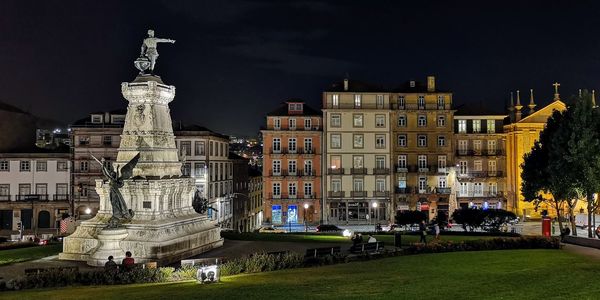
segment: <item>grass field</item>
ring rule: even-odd
[[[263,233],[245,233],[241,234],[237,233],[223,233],[222,235],[227,239],[241,240],[262,241],[296,242],[309,242],[338,243],[344,243],[351,244],[351,239],[341,236],[341,234],[336,235],[314,234],[285,234]],[[475,240],[493,238],[492,236],[469,236],[453,235],[443,236],[443,235],[439,238],[442,240],[458,241],[469,240]],[[402,245],[408,245],[419,241],[420,237],[417,235],[402,235]],[[373,235],[378,241],[382,241],[389,245],[394,245],[394,235]],[[364,242],[368,240],[368,235],[363,235]],[[434,238],[428,235],[426,240],[430,241]]]
[[[464,252],[407,256],[313,268],[289,270],[265,273],[240,275],[223,278],[221,283],[210,285],[199,285],[193,282],[162,284],[97,287],[83,287],[47,290],[33,290],[1,293],[2,299],[124,299],[337,299],[552,299],[597,299],[600,294],[600,285],[596,284],[600,268],[600,263],[562,250],[507,250],[501,251]]]
[[[62,251],[62,244],[51,244],[51,245],[31,247],[25,248],[5,250],[0,251],[0,266],[14,263],[27,261],[34,260],[49,256],[56,255]]]

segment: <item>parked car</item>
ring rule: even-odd
[[[271,226],[264,226],[266,227],[262,227],[259,229],[259,233],[285,233],[286,231],[281,229],[277,229]]]
[[[316,232],[320,233],[323,232],[343,232],[343,229],[340,228],[334,225],[328,224],[321,224],[323,225],[318,225],[316,228]]]

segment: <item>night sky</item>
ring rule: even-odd
[[[410,79],[424,80],[426,75],[436,75],[438,87],[453,90],[455,104],[477,104],[501,111],[511,90],[520,89],[526,103],[530,87],[534,89],[538,103],[548,103],[552,98],[554,81],[560,81],[563,98],[584,88],[600,90],[600,3],[591,1],[493,1],[464,2],[460,1],[302,1],[286,3],[281,1],[29,1],[0,1],[0,101],[15,105],[34,114],[68,123],[87,116],[91,112],[124,108],[126,104],[120,93],[120,82],[133,80],[138,71],[132,66],[148,28],[154,28],[157,37],[177,39],[176,44],[160,44],[156,73],[167,83],[177,86],[177,95],[171,106],[173,119],[196,123],[226,134],[255,135],[264,121],[265,114],[288,98],[302,98],[316,108],[320,107],[322,91],[346,74],[352,79],[394,86]]]

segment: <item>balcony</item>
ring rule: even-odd
[[[16,195],[16,201],[48,201],[48,195],[46,194],[27,194],[23,195]]]
[[[417,172],[420,173],[428,173],[430,170],[431,169],[430,166],[426,165],[420,165],[418,166],[417,167]]]
[[[345,172],[344,168],[328,168],[327,174],[330,175],[343,175]]]
[[[476,198],[490,197],[497,198],[501,198],[504,196],[503,192],[499,192],[481,191],[474,191],[462,192],[458,191],[460,192],[456,192],[456,196],[458,197],[465,198],[463,197]]]
[[[67,194],[57,194],[53,195],[53,200],[56,201],[65,201],[69,200],[69,195]]]
[[[388,168],[374,168],[373,170],[373,174],[378,175],[389,175],[390,173],[390,169]]]
[[[351,168],[351,174],[354,175],[366,175],[367,173],[367,169],[365,168]]]
[[[398,187],[395,187],[395,193],[398,194],[410,194],[411,192],[411,188],[409,187],[402,188]]]
[[[355,105],[353,101],[351,102],[341,102],[337,105],[333,105],[332,103],[327,103],[324,108],[327,109],[389,109],[390,105],[381,104],[373,103],[367,103],[364,101],[359,105]]]
[[[345,197],[345,192],[343,191],[329,191],[328,193],[328,197],[331,198],[341,198]]]
[[[469,172],[463,173],[459,173],[458,176],[459,180],[461,178],[476,178],[497,177],[502,177],[504,172],[500,171],[471,171]]]
[[[451,105],[449,104],[439,105],[436,103],[425,103],[424,105],[420,105],[416,103],[409,103],[402,105],[398,105],[397,103],[393,103],[395,104],[392,104],[392,109],[401,110],[447,110],[451,109]]]
[[[373,197],[382,197],[389,198],[390,196],[390,192],[388,191],[373,191]]]
[[[351,197],[365,197],[367,196],[367,192],[365,191],[351,191]]]
[[[492,150],[488,149],[483,150],[483,149],[478,150],[470,149],[460,149],[456,150],[456,156],[500,156],[504,155],[504,151],[500,149],[496,149]]]
[[[10,201],[11,199],[11,195],[0,195],[0,201]]]
[[[443,187],[437,187],[435,188],[436,194],[451,194],[451,188],[447,187],[441,188]]]
[[[316,171],[314,170],[299,170],[298,172],[301,176],[308,177],[312,177],[316,176]]]
[[[272,146],[269,150],[269,154],[283,154],[282,151],[281,147],[279,147],[276,149],[273,147]]]
[[[396,165],[396,173],[408,173],[408,167],[406,165],[402,166],[400,166]]]
[[[458,149],[460,150],[456,150],[456,156],[472,156],[474,155],[474,151],[473,150],[463,149]]]
[[[299,154],[307,155],[311,155],[315,154],[315,149],[313,148],[299,148],[298,151]]]
[[[282,197],[282,195],[280,194],[276,195],[272,193],[269,193],[268,196],[269,199],[281,199]]]
[[[278,177],[285,176],[287,175],[287,171],[284,170],[284,171],[275,172],[272,170],[269,171],[269,176],[274,177]]]
[[[312,193],[314,194],[303,194],[301,198],[304,199],[314,199],[316,198],[316,194]]]

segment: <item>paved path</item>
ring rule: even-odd
[[[6,281],[12,279],[23,276],[25,275],[24,270],[34,268],[42,268],[65,267],[70,267],[75,266],[79,268],[79,270],[90,270],[95,269],[82,262],[70,261],[58,260],[58,255],[54,255],[56,256],[51,256],[37,260],[18,263],[2,266],[0,266],[0,280]]]
[[[561,244],[563,245],[563,249],[570,252],[579,254],[588,257],[595,259],[600,260],[600,249],[593,248],[589,247],[587,247],[571,244]]]

